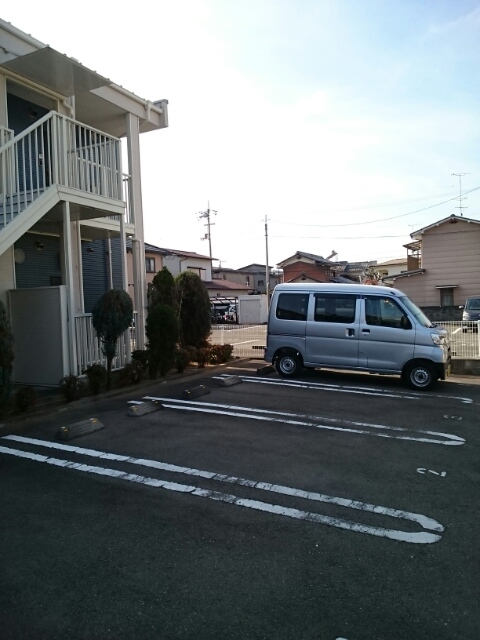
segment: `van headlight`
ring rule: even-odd
[[[435,333],[431,333],[431,337],[434,344],[437,345],[444,345],[446,342],[445,336]]]

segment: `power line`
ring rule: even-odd
[[[286,236],[282,235],[270,235],[271,238],[284,238],[307,239],[337,240],[348,240],[367,239],[390,238],[400,238],[408,236],[408,234],[402,234],[400,235],[385,235],[371,236],[373,235],[365,236],[349,236],[345,237],[339,236],[328,236],[328,237],[324,235],[320,236],[302,236],[290,235]]]
[[[398,206],[402,204],[406,204],[414,202],[419,202],[425,200],[441,197],[449,195],[449,193],[443,193],[436,195],[428,196],[421,198],[417,198],[399,201],[391,203],[379,204],[375,204],[366,206],[358,207],[354,207],[338,209],[332,209],[320,210],[313,212],[307,213],[302,214],[304,215],[315,215],[333,213],[339,213],[353,211],[369,210],[371,209],[389,207],[394,206]]]
[[[458,199],[458,196],[455,196],[439,203],[420,209],[403,214],[386,218],[354,223],[334,224],[306,224],[293,222],[275,221],[279,224],[285,224],[308,227],[323,227],[321,228],[340,227],[357,226],[361,225],[372,224],[380,222],[384,222],[408,216],[428,210]],[[480,186],[479,186],[464,193],[468,194],[480,189]]]

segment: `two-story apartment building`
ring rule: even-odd
[[[166,100],[153,102],[143,99],[0,19],[0,299],[7,305],[15,341],[14,380],[18,383],[56,385],[65,374],[78,374],[93,361],[98,361],[99,352],[88,312],[100,295],[113,286],[128,290],[126,238],[131,237],[133,257],[133,291],[138,347],[144,345],[145,275],[139,139],[141,133],[162,129],[168,125]],[[130,340],[126,337],[118,360],[129,360]]]

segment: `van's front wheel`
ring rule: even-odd
[[[432,388],[438,380],[437,372],[431,364],[427,362],[419,362],[409,365],[406,370],[404,377],[409,387],[416,390],[427,390]]]
[[[295,352],[291,351],[280,354],[276,359],[275,364],[276,369],[279,375],[283,377],[293,377],[299,373],[303,367],[302,361],[300,356]]]

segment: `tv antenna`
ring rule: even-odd
[[[214,226],[214,223],[211,223],[210,218],[211,214],[217,215],[217,211],[210,209],[209,202],[208,202],[206,211],[199,212],[198,215],[199,219],[206,219],[208,222],[203,226],[207,226],[207,233],[200,240],[208,240],[209,244],[209,255],[212,259],[211,235],[211,226]]]
[[[466,175],[471,175],[468,173],[453,173],[450,175],[455,176],[459,177],[459,196],[457,199],[459,202],[459,206],[457,207],[460,211],[460,216],[463,217],[463,209],[469,207],[464,207],[462,204],[462,200],[466,200],[467,198],[466,197],[462,197],[462,177]]]

